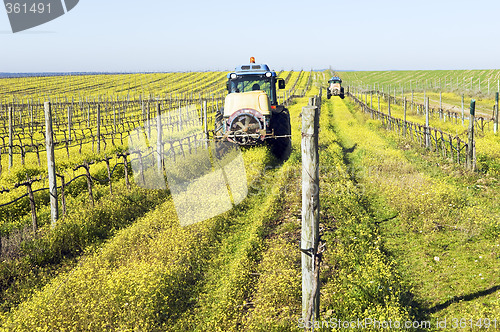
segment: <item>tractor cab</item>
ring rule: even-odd
[[[342,80],[337,76],[332,77],[328,82],[328,83],[332,84],[333,82],[334,84],[337,83],[341,84],[342,82]]]
[[[234,93],[243,93],[253,91],[264,91],[268,96],[271,107],[276,107],[278,103],[277,100],[276,83],[278,83],[278,89],[285,89],[285,81],[281,78],[277,78],[276,72],[269,69],[269,67],[265,64],[255,64],[255,60],[252,56],[250,63],[236,67],[235,71],[227,75],[228,80],[227,83],[227,89],[229,94]]]

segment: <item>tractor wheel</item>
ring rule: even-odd
[[[282,110],[284,111],[278,112],[273,112],[271,122],[271,127],[274,131],[275,136],[291,135],[290,115],[287,109]],[[281,160],[287,159],[291,152],[291,137],[280,137],[278,138],[273,138],[269,140],[271,147],[271,152],[277,157]]]
[[[345,95],[344,94],[344,89],[345,88],[341,87],[340,94],[340,98],[343,99],[344,99]]]

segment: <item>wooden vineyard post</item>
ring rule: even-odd
[[[424,103],[423,101],[424,105],[422,111],[425,112],[425,106],[427,99],[426,95],[426,91],[424,89]]]
[[[53,134],[52,125],[52,119],[51,106],[50,102],[45,102],[44,105],[45,120],[46,130],[46,140],[47,162],[48,167],[49,189],[50,196],[51,216],[51,226],[54,227],[58,217],[57,185],[55,165],[54,150]]]
[[[209,139],[208,126],[207,107],[207,103],[206,100],[204,101],[203,102],[203,115],[204,129],[205,137],[207,140]]]
[[[12,107],[9,107],[8,110],[9,131],[9,168],[10,170],[13,166],[13,111]]]
[[[309,100],[308,105],[311,106],[315,106],[315,97],[310,97]]]
[[[429,120],[429,97],[426,97],[425,102],[425,126],[424,130],[425,138],[425,144],[426,148],[430,148],[430,143],[431,145],[430,139]]]
[[[475,153],[474,128],[475,130],[475,101],[476,100],[472,99],[470,105],[470,115],[468,133],[468,139],[467,162],[467,168],[473,171],[475,171],[476,166]]]
[[[33,106],[29,106],[30,116],[30,135],[33,135],[33,125],[34,127],[33,122]]]
[[[403,97],[404,111],[404,117],[403,121],[405,122],[403,122],[404,128],[404,132],[403,136],[406,136],[407,126],[406,118],[407,108],[407,104],[406,97]]]
[[[388,115],[390,118],[391,114],[391,99],[389,96],[388,101]]]
[[[146,111],[146,120],[148,125],[147,127],[148,133],[148,137],[151,137],[151,133],[150,116],[150,100],[148,100]]]
[[[182,106],[179,106],[178,111],[179,112],[178,117],[179,117],[178,120],[178,125],[179,131],[180,131],[184,130],[181,128],[183,128],[182,123]]]
[[[113,134],[116,134],[116,114],[115,103],[113,103]]]
[[[142,119],[145,123],[146,119],[144,104],[143,95],[140,95],[139,97],[141,104],[141,109]]]
[[[100,153],[100,142],[101,138],[100,135],[101,131],[100,130],[101,120],[100,101],[99,101],[97,105],[97,113],[96,117],[97,125],[97,134],[96,132],[97,138],[97,153]]]
[[[319,318],[319,262],[320,256],[316,254],[318,253],[319,227],[319,172],[318,135],[319,119],[317,106],[306,106],[302,108],[302,142],[301,146],[302,156],[302,226],[300,248],[301,252],[302,270],[302,317],[307,321],[311,321]]]
[[[391,114],[391,97],[389,92],[388,105],[388,109],[387,126],[386,130],[387,129],[391,130],[392,129]]]
[[[157,115],[156,119],[157,131],[157,162],[158,174],[161,175],[163,174],[163,135],[162,130],[161,111],[161,107],[160,103],[158,103],[157,108]]]
[[[495,97],[495,106],[494,123],[494,134],[496,134],[498,133],[499,117],[499,92],[496,92]]]
[[[439,109],[441,121],[442,120],[446,121],[445,115],[444,115],[442,107],[442,93],[440,90],[439,99],[440,97],[439,102]]]
[[[71,138],[71,122],[72,118],[71,113],[71,109],[69,105],[67,109],[67,114],[68,128],[69,137],[68,139],[70,143],[72,139]]]
[[[378,110],[379,114],[381,110],[380,101],[380,93],[378,90],[377,92],[378,108]]]
[[[461,103],[462,119],[462,125],[464,125],[464,117],[465,119],[464,110],[464,94],[462,94],[461,99]]]
[[[411,96],[411,111],[413,114],[414,108],[413,110],[414,106],[414,92],[412,89]]]
[[[87,117],[87,126],[90,127],[90,111],[91,105],[90,107],[90,102],[88,102]]]

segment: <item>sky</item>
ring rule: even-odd
[[[238,65],[248,62],[250,56],[276,70],[324,69],[349,70],[500,69],[500,1],[496,0],[432,0],[407,1],[403,0],[345,0],[341,1],[291,0],[174,1],[162,0],[81,0],[76,7],[57,19],[23,32],[12,33],[5,7],[0,9],[0,72],[44,72],[105,71],[110,72],[231,70]]]

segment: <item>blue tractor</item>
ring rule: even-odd
[[[273,153],[278,156],[283,156],[289,152],[291,145],[291,139],[290,118],[288,110],[282,105],[278,104],[276,84],[280,90],[285,88],[285,82],[282,78],[278,78],[275,71],[270,70],[266,64],[255,64],[255,60],[252,56],[249,64],[245,64],[238,67],[231,73],[227,75],[227,93],[223,110],[216,115],[215,131],[215,139],[226,140],[244,146],[261,144],[265,142],[269,144]]]

